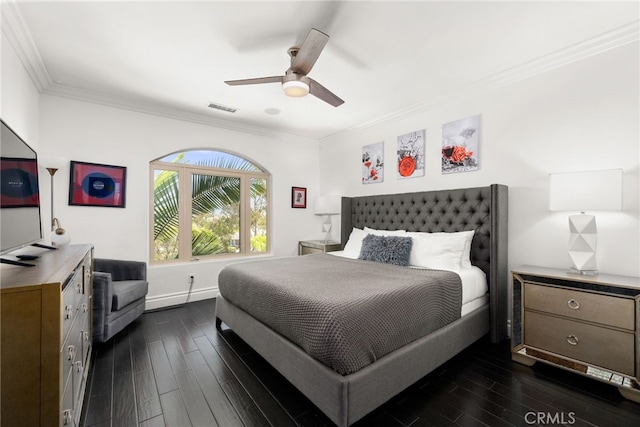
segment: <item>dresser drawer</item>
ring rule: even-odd
[[[634,334],[615,330],[524,310],[525,331],[524,338],[525,344],[543,350],[575,359],[632,376],[635,376],[634,359]]]
[[[73,273],[71,278],[67,283],[64,289],[63,296],[62,318],[63,328],[63,340],[66,339],[78,309],[78,307],[83,297],[83,280],[84,276],[81,268]]]
[[[632,331],[635,329],[634,304],[633,300],[604,295],[537,285],[525,283],[524,290],[524,301],[525,309],[531,309],[576,319],[588,321],[625,329]]]

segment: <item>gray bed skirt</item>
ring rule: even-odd
[[[475,341],[489,332],[489,305],[484,306],[433,333],[387,355],[375,363],[347,376],[342,376],[314,359],[297,346],[218,295],[216,302],[216,318],[227,325],[265,359],[333,421],[339,426],[349,426],[445,362]]]

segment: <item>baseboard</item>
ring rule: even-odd
[[[189,294],[188,291],[155,296],[147,296],[145,303],[145,311],[155,310],[183,304],[196,301],[214,298],[219,294],[217,287],[212,287],[210,288],[194,290]]]

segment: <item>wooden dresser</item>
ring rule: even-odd
[[[524,266],[512,271],[513,287],[512,338],[512,360],[529,365],[539,361],[557,366],[616,386],[625,398],[640,402],[640,278],[605,274],[590,276],[569,273],[563,270],[529,266]]]
[[[91,245],[69,245],[44,253],[36,261],[28,261],[36,267],[2,266],[1,275],[1,426],[53,426],[76,425],[79,421],[91,354],[92,332],[91,294],[93,249]]]

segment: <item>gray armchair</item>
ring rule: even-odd
[[[93,292],[93,312],[94,342],[105,342],[127,326],[144,312],[146,295],[148,291],[148,283],[146,279],[147,266],[145,262],[95,258],[94,263]]]

